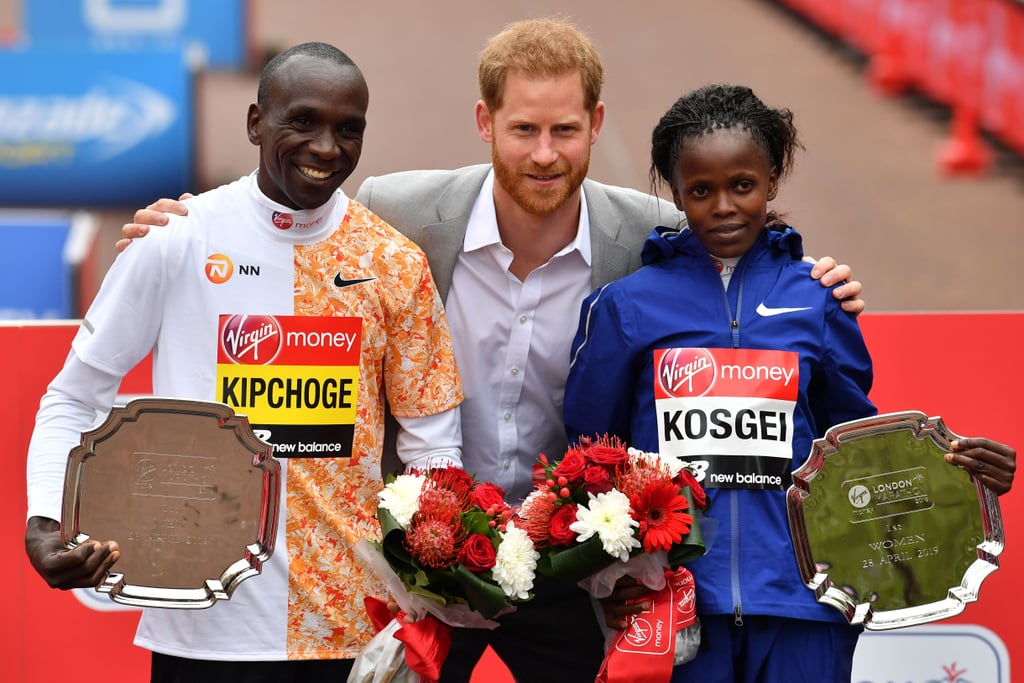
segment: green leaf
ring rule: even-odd
[[[487,618],[492,618],[506,607],[508,602],[503,590],[499,586],[492,584],[470,571],[460,564],[454,568],[454,578],[459,584],[471,607]]]
[[[378,508],[377,515],[382,531],[382,540],[379,546],[383,555],[391,566],[398,574],[403,575],[417,570],[411,555],[404,546],[405,531],[394,519],[390,513],[384,508]]]
[[[612,564],[616,559],[603,550],[603,545],[596,534],[584,542],[566,549],[545,553],[543,557],[544,574],[571,582],[576,582]],[[540,570],[542,563],[538,562],[538,570]]]
[[[462,520],[466,530],[470,533],[476,533],[491,536],[493,531],[489,524],[490,518],[487,514],[478,508],[474,508],[462,515]]]

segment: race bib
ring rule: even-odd
[[[707,488],[787,489],[789,485],[792,462],[793,418],[799,387],[799,356],[796,352],[741,349],[671,348],[654,350],[654,389],[660,451],[686,460],[695,466],[702,485]]]
[[[246,415],[255,433],[273,445],[275,457],[350,457],[352,452],[359,380],[361,318],[332,317],[245,315],[221,315],[219,326],[216,399],[231,406],[237,413]]]

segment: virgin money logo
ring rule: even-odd
[[[629,644],[637,648],[641,648],[650,642],[653,634],[653,629],[651,625],[647,620],[640,617],[635,617],[625,631],[624,638]]]
[[[272,216],[272,221],[274,226],[282,230],[286,230],[293,226],[293,219],[292,214],[275,211]]]
[[[262,365],[271,363],[279,353],[283,345],[282,329],[278,321],[272,316],[240,314],[232,316],[225,322],[221,334],[222,347],[229,358],[237,364]]]
[[[218,253],[208,256],[205,266],[205,273],[207,278],[214,284],[222,284],[228,281],[232,277],[234,270],[233,262],[227,255]]]
[[[696,615],[695,591],[692,585],[680,591],[677,595],[682,596],[676,601],[677,619],[678,623],[688,623]]]
[[[702,396],[713,386],[716,375],[716,367],[714,358],[708,350],[700,348],[676,348],[656,351],[655,381],[665,395],[676,398]]]

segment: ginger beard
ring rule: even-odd
[[[532,166],[516,169],[503,161],[496,144],[491,144],[492,162],[497,182],[525,212],[536,215],[548,215],[560,207],[579,189],[589,170],[590,151],[589,146],[579,165],[573,166],[562,158],[549,169],[538,170]],[[528,176],[559,176],[557,183],[544,187],[538,187]]]

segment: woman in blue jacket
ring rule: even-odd
[[[815,602],[813,593],[802,585],[790,538],[784,497],[794,471],[810,453],[813,440],[834,424],[876,413],[868,395],[872,380],[871,360],[854,316],[843,311],[830,292],[810,279],[800,235],[768,208],[799,146],[790,110],[769,108],[746,87],[712,85],[680,97],[654,130],[652,172],[667,184],[678,207],[686,213],[689,229],[657,227],[645,244],[642,269],[593,293],[583,304],[564,401],[569,438],[609,433],[640,449],[679,456],[695,465],[712,502],[708,516],[717,520],[717,533],[707,555],[689,565],[694,575],[704,643],[695,660],[675,669],[675,681],[849,681],[859,629],[848,624],[838,610]]]

